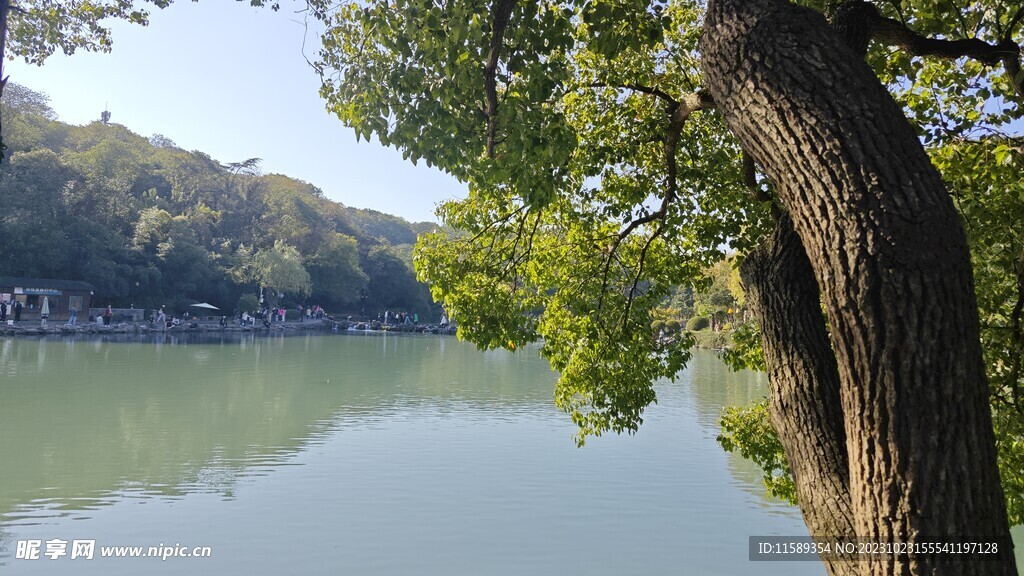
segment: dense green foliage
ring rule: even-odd
[[[681,65],[696,75],[695,61],[684,52],[696,50],[696,34],[663,29],[660,18],[617,21],[607,9],[629,15],[629,7],[594,3],[594,13],[549,3],[520,3],[513,8],[513,19],[537,24],[508,27],[505,40],[510,49],[499,70],[501,103],[495,112],[497,153],[485,154],[490,139],[480,112],[487,98],[479,64],[487,59],[490,26],[487,2],[437,4],[404,1],[343,5],[325,37],[323,93],[336,113],[365,138],[374,133],[383,143],[396,146],[413,161],[424,160],[470,183],[469,199],[444,205],[439,214],[463,235],[431,234],[420,239],[417,269],[462,328],[460,335],[486,348],[514,348],[542,338],[542,353],[561,374],[555,397],[579,426],[582,435],[636,430],[644,407],[654,400],[653,380],[675,375],[686,360],[691,338],[656,340],[650,312],[680,284],[687,284],[722,256],[719,246],[758,219],[761,208],[749,205],[735,164],[737,148],[720,140],[721,128],[714,116],[700,116],[684,128],[685,150],[677,157],[680,171],[703,176],[694,187],[678,190],[662,225],[637,226],[622,235],[623,224],[658,211],[651,193],[663,187],[664,107],[645,93],[625,92],[616,85],[637,78],[655,86],[662,76],[674,92],[697,88],[687,75],[662,75],[671,63],[664,53],[665,35],[684,47]],[[606,30],[609,44],[587,45],[585,37]],[[674,14],[681,18],[697,16],[690,10]]]
[[[687,321],[686,325],[686,329],[693,331],[699,330],[703,330],[710,327],[710,322],[708,318],[703,316],[693,316]]]
[[[742,456],[753,461],[762,469],[765,485],[770,495],[796,503],[796,486],[781,443],[770,423],[766,400],[744,407],[730,407],[725,410],[721,419],[722,433],[717,439],[726,451],[739,451]]]
[[[97,122],[81,127],[58,122],[43,95],[12,83],[6,89],[2,113],[10,155],[0,166],[0,260],[4,275],[87,280],[97,286],[97,303],[153,308],[165,304],[178,311],[189,302],[208,301],[227,311],[235,309],[241,295],[257,294],[261,286],[273,293],[284,292],[286,302],[318,303],[330,310],[376,313],[388,306],[430,315],[433,309],[426,286],[417,282],[407,256],[418,232],[436,227],[427,223],[414,225],[391,215],[345,207],[329,200],[315,186],[281,175],[260,175],[257,159],[223,165],[203,153],[183,151],[164,137],[143,138],[118,125]],[[252,310],[253,299],[245,299],[245,309]]]
[[[469,183],[470,197],[441,207],[441,218],[462,234],[427,234],[418,245],[416,268],[460,325],[460,335],[484,348],[508,347],[543,338],[542,353],[560,373],[555,398],[579,426],[581,441],[587,434],[638,429],[644,408],[655,399],[653,380],[673,376],[687,358],[690,337],[667,343],[654,337],[658,308],[668,306],[714,317],[743,299],[733,283],[707,271],[723,259],[725,245],[742,255],[763,237],[768,220],[766,207],[745,183],[737,144],[714,112],[698,111],[679,121],[680,102],[701,87],[698,47],[704,3],[696,0],[508,3],[480,1],[370,0],[342,5],[330,18],[322,56],[323,94],[333,111],[362,137],[374,135],[415,162],[423,159]],[[1003,473],[1012,519],[1024,520],[1020,359],[1024,351],[1021,314],[1024,195],[1019,194],[1023,147],[1017,122],[1024,114],[1011,62],[913,57],[901,49],[874,43],[867,58],[927,141],[970,226]],[[905,0],[877,4],[881,13],[927,36],[980,39],[991,44],[1021,43],[1021,10],[1017,0],[986,0],[963,7],[935,0]],[[738,329],[742,349],[730,356],[731,363],[762,366],[755,325]],[[778,444],[765,437],[746,453],[767,464],[772,479],[786,469],[778,465]],[[743,425],[743,414],[762,414],[756,407],[729,416],[733,429],[772,434],[764,418]],[[826,12],[839,2],[809,0],[801,3]],[[508,27],[494,25],[507,6]],[[726,440],[740,446],[758,433]]]

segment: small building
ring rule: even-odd
[[[86,314],[96,289],[92,284],[82,281],[9,277],[0,277],[0,301],[19,301],[23,304],[22,320],[39,318],[44,296],[48,299],[49,315],[50,320],[63,320],[68,318],[70,309],[76,309],[81,317]]]

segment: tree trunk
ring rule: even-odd
[[[10,11],[10,0],[0,0],[0,101],[2,101],[4,89],[8,78],[5,76],[3,66],[7,59],[6,48],[6,41],[8,33],[8,19]],[[3,136],[2,119],[0,119],[0,162],[6,158],[6,147]]]
[[[778,220],[774,233],[746,257],[739,270],[752,311],[759,318],[771,393],[769,407],[770,417],[791,465],[802,513],[811,535],[824,537],[826,543],[837,537],[851,541],[855,536],[850,502],[848,462],[840,396],[839,374],[820,306],[819,290],[809,261],[788,217],[784,216]],[[824,558],[827,571],[834,576],[859,575],[860,564],[847,558]]]
[[[872,555],[861,564],[864,574],[1016,574],[1003,496],[1000,489],[969,255],[961,221],[944,186],[903,113],[862,59],[839,41],[820,14],[779,0],[709,0],[701,49],[707,87],[731,129],[778,187],[780,203],[788,210],[821,289],[837,361],[849,461],[851,505],[857,536],[876,543],[977,543],[997,545],[997,558],[966,555]]]

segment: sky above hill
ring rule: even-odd
[[[318,92],[320,81],[305,59],[315,60],[320,45],[314,30],[306,31],[303,14],[293,12],[300,5],[285,3],[279,12],[249,7],[248,2],[203,1],[197,2],[180,1],[163,10],[153,10],[148,28],[113,22],[113,52],[106,54],[80,52],[70,57],[57,53],[39,67],[17,60],[4,66],[12,81],[47,94],[60,119],[76,125],[98,120],[105,107],[113,114],[110,120],[144,136],[163,134],[185,150],[199,150],[224,163],[259,157],[263,173],[283,173],[321,187],[327,197],[353,207],[374,209],[417,221],[433,221],[437,202],[465,195],[465,186],[437,170],[403,161],[399,152],[374,142],[356,142],[355,133],[327,112]]]

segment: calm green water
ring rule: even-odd
[[[597,574],[824,574],[818,563],[748,563],[747,536],[807,534],[796,510],[765,498],[756,468],[716,446],[717,419],[723,405],[743,404],[766,393],[756,375],[731,373],[711,354],[698,354],[678,382],[659,385],[659,404],[650,409],[639,435],[595,439],[579,450],[572,443],[573,426],[552,402],[553,374],[534,352],[485,354],[447,337],[317,336],[196,342],[169,338],[156,342],[0,339],[0,567],[5,574],[350,574],[362,575]],[[96,540],[95,559],[59,559],[15,560],[17,540]],[[210,546],[209,558],[100,558],[100,546]]]

